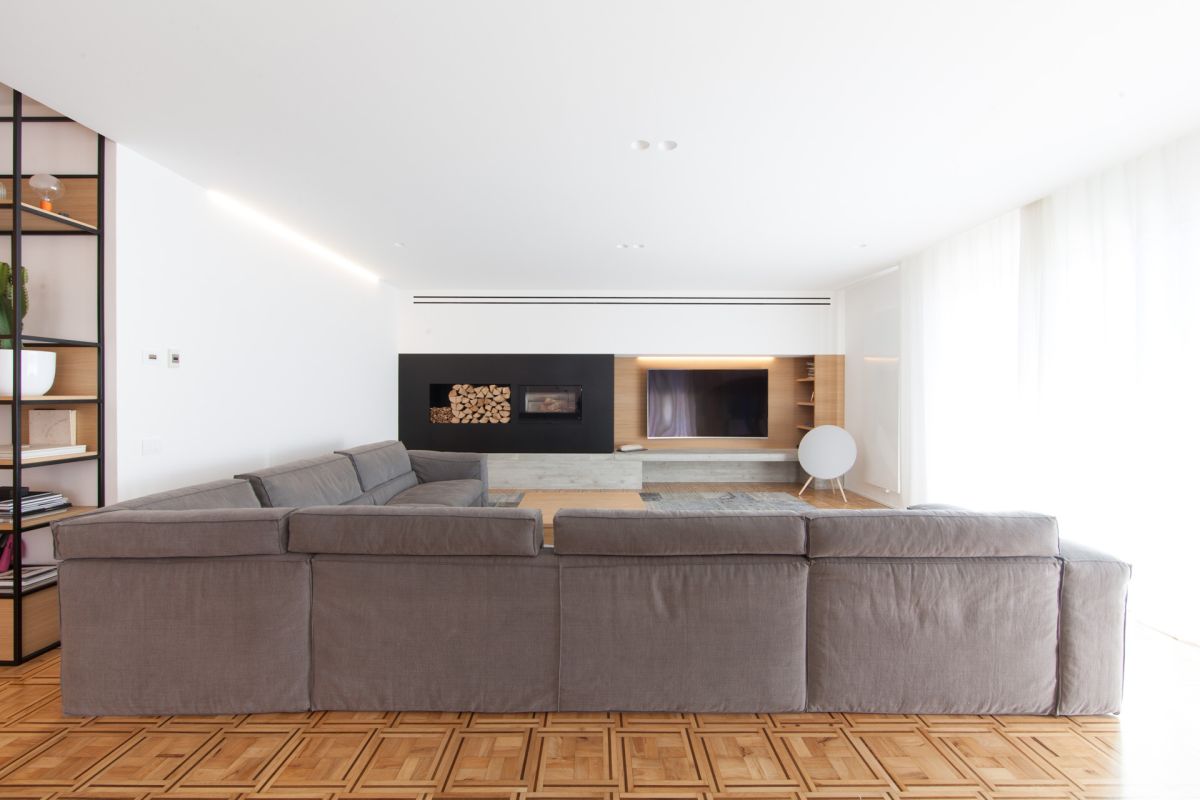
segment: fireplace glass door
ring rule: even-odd
[[[552,421],[561,420],[577,420],[582,418],[582,386],[522,386],[519,413],[522,418]]]

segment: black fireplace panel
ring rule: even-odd
[[[398,436],[409,448],[470,452],[611,452],[613,447],[613,355],[570,355],[400,354],[399,359],[399,383]],[[458,399],[449,397],[452,389]]]

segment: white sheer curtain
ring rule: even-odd
[[[991,507],[1008,484],[1008,444],[1018,421],[1014,420],[1018,345],[1017,331],[1020,213],[1015,211],[934,246],[901,264],[901,389],[902,405],[901,446],[901,489],[906,502],[946,502],[981,508]]]
[[[1200,555],[1200,516],[1193,508],[1193,493],[1200,489],[1200,255],[1200,136],[1194,136],[1072,185],[1020,210],[938,245],[902,264],[906,405],[903,429],[906,500],[955,502],[981,508],[1034,508],[1058,515],[1065,537],[1128,557],[1135,564],[1135,610],[1154,625],[1193,641],[1200,641],[1200,621],[1191,585]]]

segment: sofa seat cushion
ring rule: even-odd
[[[278,555],[286,552],[287,518],[292,509],[249,509],[167,510],[117,510],[82,516],[58,522],[53,526],[57,555],[63,559],[98,558],[185,558]]]
[[[403,443],[396,439],[335,451],[350,458],[359,478],[362,490],[372,496],[375,503],[382,505],[401,491],[418,483],[409,454]]]
[[[189,486],[144,496],[108,506],[107,511],[140,509],[173,510],[234,508],[261,508],[260,504],[250,483],[243,479],[225,479]]]
[[[356,501],[364,495],[358,476],[350,459],[343,455],[331,454],[326,456],[296,461],[235,476],[249,480],[263,507],[301,507],[319,505],[336,505]]]
[[[356,507],[337,506],[308,508],[296,511],[290,518],[289,551],[302,553],[355,555],[438,556],[537,556],[543,544],[543,528],[540,512],[534,509],[504,508],[450,508],[435,506],[386,506]]]
[[[808,553],[811,558],[950,558],[1056,557],[1059,551],[1058,528],[1054,517],[1026,512],[980,513],[952,509],[905,511],[888,510],[812,512],[808,514]]]
[[[555,550],[560,555],[637,556],[785,555],[804,555],[806,551],[806,519],[802,513],[782,511],[710,512],[563,509],[555,514]]]
[[[400,492],[386,504],[390,506],[417,505],[433,505],[457,507],[481,506],[484,489],[482,481],[475,479],[440,480],[432,483],[422,483]]]

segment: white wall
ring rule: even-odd
[[[900,270],[894,269],[849,287],[843,293],[845,352],[845,425],[858,445],[858,460],[846,480],[847,489],[893,507],[901,504],[899,476],[900,416]]]
[[[115,486],[109,484],[109,502],[333,450],[337,448],[396,436],[396,317],[399,295],[388,285],[369,283],[275,237],[210,202],[203,189],[123,146],[116,146],[113,214],[115,278],[111,293],[108,389],[110,458],[115,456]],[[170,370],[164,362],[168,347],[182,351],[182,367]],[[158,365],[144,365],[143,351],[159,353]]]
[[[412,353],[610,353],[620,355],[781,355],[837,352],[838,336],[835,306],[751,306],[717,305],[696,306],[564,305],[413,305],[411,295],[404,298],[398,319],[400,349]],[[828,296],[827,292],[791,292],[778,297]],[[611,296],[621,293],[597,292],[589,294]],[[771,293],[754,293],[754,297],[771,297]],[[430,290],[426,295],[451,294]],[[512,294],[480,291],[473,294]]]

